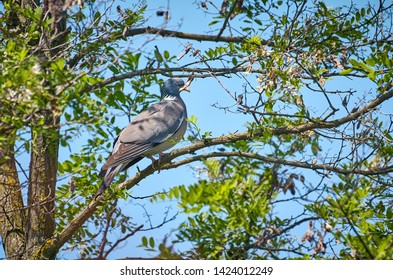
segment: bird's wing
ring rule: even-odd
[[[148,109],[140,113],[120,134],[115,144],[112,154],[102,168],[103,170],[123,164],[125,168],[127,164],[135,159],[143,156],[156,146],[164,142],[178,131],[182,123],[186,118],[186,111],[184,103],[180,100],[164,100],[155,104]]]
[[[155,104],[148,109],[140,113],[119,135],[119,140],[123,143],[160,143],[166,140],[178,130],[181,124],[186,117],[186,113],[185,106],[181,99],[175,100],[164,100]]]

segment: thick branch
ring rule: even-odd
[[[210,35],[205,35],[192,33],[188,33],[176,31],[162,29],[150,27],[143,27],[145,28],[130,29],[123,35],[127,37],[132,36],[143,34],[153,34],[158,35],[164,37],[172,37],[182,39],[194,40],[199,41],[225,42],[230,43],[230,42],[237,43],[242,43],[247,38],[243,37],[222,36]],[[266,41],[261,44],[270,44]]]
[[[247,38],[243,37],[222,36],[218,39],[217,36],[211,35],[207,35],[191,33],[188,33],[177,31],[163,29],[150,27],[144,27],[142,28],[128,29],[125,33],[118,35],[114,35],[110,34],[102,38],[100,35],[98,39],[106,43],[114,42],[125,37],[130,37],[140,35],[152,34],[157,36],[177,38],[178,39],[183,39],[201,41],[207,42],[208,41],[217,42],[238,43],[242,43]],[[78,62],[85,54],[89,52],[90,46],[87,46],[76,54],[67,64],[71,67],[74,67]],[[270,41],[262,41],[261,44],[271,45]]]
[[[304,162],[287,160],[263,156],[255,153],[249,153],[243,152],[231,151],[229,152],[212,152],[194,156],[181,160],[172,163],[171,162],[164,165],[159,169],[172,169],[193,162],[214,157],[242,157],[254,159],[268,163],[273,163],[290,166],[308,169],[319,170],[324,170],[342,174],[356,174],[368,176],[374,175],[385,174],[393,171],[393,166],[389,166],[384,168],[371,169],[357,169],[359,168],[346,169],[340,168],[326,164],[315,164]]]
[[[233,134],[212,138],[207,138],[185,147],[174,150],[168,155],[161,160],[162,165],[182,155],[195,153],[197,151],[203,148],[222,144],[231,143],[242,140],[251,140],[263,136],[264,130],[269,130],[269,133],[276,136],[290,134],[297,134],[318,129],[329,129],[338,127],[344,124],[357,119],[362,115],[372,110],[387,100],[393,97],[393,89],[391,89],[386,93],[381,95],[362,108],[344,117],[332,121],[324,122],[326,121],[310,122],[300,125],[292,127],[268,128],[264,128],[253,131],[249,131]]]
[[[75,232],[79,230],[79,229],[93,214],[96,210],[99,205],[101,205],[104,198],[104,196],[100,196],[91,201],[70,223],[63,230],[63,231],[54,238],[47,240],[41,250],[41,255],[42,259],[51,259],[56,256],[57,253],[64,244],[70,240]]]
[[[30,169],[28,191],[28,214],[27,218],[28,222],[27,235],[27,249],[24,257],[27,259],[35,258],[35,251],[42,246],[45,239],[52,237],[55,229],[55,220],[54,218],[56,179],[58,160],[59,140],[57,128],[44,130],[40,128],[32,128],[32,150],[30,160]],[[37,121],[44,119],[45,127],[50,127],[59,122],[59,118],[53,114],[52,110],[45,110]]]
[[[0,218],[0,235],[5,253],[6,259],[22,259],[26,244],[25,235],[26,228],[25,227],[26,217],[23,204],[22,192],[15,162],[14,143],[11,139],[10,142],[0,148]],[[13,133],[8,132],[11,137],[13,139]]]

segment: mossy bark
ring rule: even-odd
[[[57,127],[57,121],[51,110],[47,110],[44,117],[44,126],[50,128],[46,130],[42,129],[32,129],[32,147],[30,163],[30,171],[28,193],[28,211],[27,242],[25,258],[29,259],[33,258],[35,251],[41,247],[45,240],[52,237],[55,229],[55,219],[54,215],[56,178],[58,159],[58,148],[59,144],[58,137],[58,132],[56,128],[52,126],[54,122]]]
[[[25,249],[26,242],[25,237],[25,224],[26,218],[22,195],[15,162],[12,140],[10,145],[0,148],[0,157],[1,161],[0,170],[0,233],[5,253],[8,259],[22,259]]]
[[[19,181],[14,152],[15,140],[7,139],[1,142],[0,149],[0,234],[7,259],[38,259],[55,258],[57,252],[51,252],[43,249],[47,241],[52,238],[55,230],[55,219],[54,214],[59,142],[59,126],[60,112],[57,102],[58,98],[57,85],[50,79],[50,63],[62,50],[62,46],[66,39],[66,9],[69,4],[66,0],[17,0],[5,8],[10,9],[6,27],[10,36],[24,36],[24,32],[28,32],[30,22],[29,18],[23,18],[23,14],[18,12],[22,8],[30,6],[33,10],[41,5],[43,18],[48,16],[53,19],[50,30],[39,28],[43,33],[39,42],[32,40],[27,42],[41,63],[41,70],[44,74],[41,86],[46,91],[39,103],[40,108],[32,115],[25,118],[31,131],[30,158],[27,199],[23,200],[23,195],[27,196]],[[2,124],[0,118],[0,132],[11,130],[16,140],[17,130]],[[0,116],[5,112],[0,112]],[[49,252],[44,254],[40,252]]]

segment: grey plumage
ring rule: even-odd
[[[110,185],[116,175],[121,171],[135,164],[145,157],[150,157],[153,155],[158,154],[174,146],[183,136],[186,130],[186,123],[187,115],[186,106],[180,96],[180,92],[184,90],[189,91],[183,80],[178,78],[173,78],[166,81],[161,89],[161,101],[155,104],[139,114],[136,118],[132,120],[128,126],[124,128],[114,142],[113,151],[103,166],[99,174],[100,176],[104,177],[97,195],[103,193]]]

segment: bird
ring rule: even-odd
[[[103,178],[102,182],[96,196],[101,195],[111,184],[117,174],[122,171],[130,167],[146,157],[153,159],[153,155],[159,154],[161,159],[162,152],[174,146],[185,134],[187,126],[187,111],[185,103],[180,96],[180,92],[185,91],[191,92],[188,86],[189,82],[185,83],[181,78],[171,78],[166,80],[161,88],[161,100],[136,116],[120,133],[115,140],[113,144],[113,150],[111,154],[100,170],[99,176]]]

